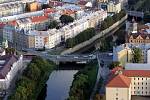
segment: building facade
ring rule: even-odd
[[[0,89],[2,90],[6,90],[11,86],[11,82],[15,76],[18,72],[18,71],[22,69],[22,61],[23,57],[22,56],[18,57],[14,55],[3,55],[5,56],[1,56],[0,59],[1,70],[0,71]]]
[[[120,73],[116,73],[116,75],[111,79],[110,80],[107,85],[106,88],[106,100],[131,100],[131,96],[133,95],[138,96],[150,96],[150,74],[149,76],[150,70],[138,70],[134,69],[136,70],[122,70],[122,72]]]
[[[122,9],[121,4],[120,2],[109,2],[107,5],[107,12],[112,13],[119,13],[121,10]]]

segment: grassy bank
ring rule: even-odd
[[[52,72],[56,65],[52,62],[45,60],[39,57],[35,57],[27,67],[23,74],[19,80],[19,81],[16,82],[16,88],[14,92],[9,98],[9,100],[36,100],[37,98],[37,97],[45,85],[45,84],[48,79],[51,72]]]
[[[98,66],[97,68],[97,63],[92,62],[92,63],[87,64],[84,69],[80,70],[77,74],[75,74],[73,82],[71,88],[70,86],[70,90],[68,100],[88,100],[95,84],[97,76]]]

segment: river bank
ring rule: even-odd
[[[13,93],[9,98],[9,100],[36,100],[39,94],[45,85],[45,84],[47,81],[49,77],[49,76],[56,66],[53,62],[45,60],[39,57],[34,57],[36,58],[33,58],[29,65],[27,67],[24,71],[22,76],[21,77],[16,83],[16,87]]]
[[[98,68],[98,67],[97,63],[93,62],[90,63],[85,66],[86,67],[82,69],[74,75],[74,79],[72,83],[72,87],[71,85],[70,90],[68,100],[88,100],[90,98],[90,94],[91,94],[95,84],[97,76]]]

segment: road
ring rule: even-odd
[[[33,53],[37,55],[50,60],[55,62],[56,61],[60,62],[58,61],[63,62],[72,62],[77,61],[75,62],[89,61],[95,59],[96,59],[96,55],[94,54],[79,54],[65,55],[51,55],[46,52],[46,51],[43,52],[35,51],[30,52]]]
[[[112,55],[108,55],[111,53],[97,53],[98,66],[98,70],[97,79],[93,90],[90,97],[90,100],[93,100],[94,97],[98,87],[99,81],[101,77],[104,79],[104,82],[102,87],[104,87],[100,90],[103,92],[105,92],[105,87],[104,86],[108,76],[110,71],[109,72],[109,68],[106,66],[112,62]],[[104,66],[101,66],[101,64],[103,61]]]

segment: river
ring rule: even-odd
[[[74,74],[75,74],[79,71],[77,70],[68,70],[64,69],[66,70],[56,70],[52,72],[46,84],[46,85],[40,94],[40,97],[39,95],[38,100],[64,100],[68,97],[69,93],[68,95],[70,88],[70,87],[72,84]]]

